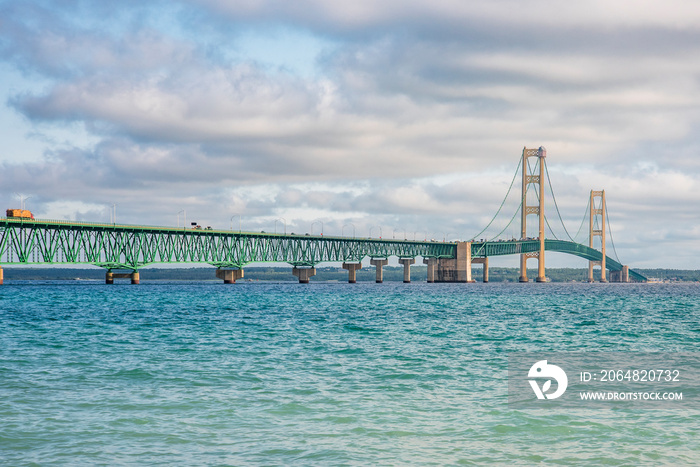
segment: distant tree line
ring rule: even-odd
[[[104,280],[106,270],[98,268],[53,268],[3,267],[5,280],[74,280],[85,279]],[[215,268],[149,268],[140,269],[141,280],[218,280],[215,276]],[[291,266],[276,266],[272,267],[246,267],[244,280],[263,281],[298,281],[293,275]],[[639,269],[637,271],[649,278],[654,278],[665,281],[673,281],[696,282],[700,281],[700,270],[654,269]],[[553,282],[581,282],[587,280],[588,272],[587,268],[548,268],[545,275]],[[339,267],[316,267],[317,273],[311,281],[347,281],[348,272]],[[519,277],[519,268],[491,267],[489,271],[489,282],[517,282]],[[384,266],[384,281],[403,281],[403,266]],[[416,265],[411,267],[411,280],[415,282],[427,281],[427,267],[423,265]],[[368,265],[357,272],[357,281],[374,281],[376,277],[374,267]],[[473,280],[482,281],[482,266],[477,266],[472,269]],[[533,279],[537,274],[536,269],[528,269],[528,278]],[[594,269],[594,277],[597,281],[600,276],[600,269]]]

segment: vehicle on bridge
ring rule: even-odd
[[[6,214],[7,218],[17,218],[30,219],[34,220],[34,216],[33,215],[29,210],[19,209],[7,209]]]

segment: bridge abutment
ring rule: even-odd
[[[342,268],[348,270],[348,283],[356,283],[356,271],[362,268],[362,262],[356,263],[350,263],[342,262]]]
[[[437,260],[437,282],[450,282],[471,283],[475,281],[472,279],[471,268],[472,263],[471,252],[471,242],[459,242],[456,246],[456,253],[455,258],[441,258]]]
[[[400,258],[398,262],[404,266],[404,273],[403,282],[405,283],[409,283],[411,282],[410,271],[410,266],[415,263],[415,258]]]
[[[370,264],[376,267],[376,283],[383,283],[383,266],[388,265],[388,261],[385,257],[384,259],[380,258],[371,258]]]
[[[235,284],[236,280],[244,277],[244,269],[216,269],[216,277],[223,280],[224,284]]]
[[[312,276],[316,275],[316,269],[313,267],[307,268],[303,268],[293,267],[293,275],[299,279],[299,284],[308,284]]]

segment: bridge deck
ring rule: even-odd
[[[137,269],[146,265],[157,263],[207,263],[218,267],[241,268],[250,263],[280,262],[298,266],[314,266],[323,262],[360,262],[365,258],[387,258],[393,256],[401,258],[455,258],[457,242],[418,241],[314,235],[284,234],[209,229],[199,230],[185,228],[46,220],[10,219],[0,217],[0,264],[90,264],[112,269]],[[532,239],[488,242],[473,242],[471,248],[473,257],[513,255],[538,251],[540,241]],[[544,249],[574,255],[590,261],[600,261],[603,257],[599,251],[574,242],[546,239]],[[606,267],[612,271],[622,270],[622,264],[606,256]],[[630,269],[630,277],[641,282],[647,278]]]

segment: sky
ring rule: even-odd
[[[0,0],[0,203],[10,209],[23,204],[39,218],[109,222],[115,212],[118,223],[176,226],[194,221],[212,228],[416,239],[461,240],[518,236],[519,179],[507,197],[523,148],[546,147],[551,188],[545,199],[550,238],[571,236],[586,243],[589,190],[605,190],[614,255],[633,268],[700,269],[700,4],[683,0],[582,0],[577,2],[496,0],[356,0],[350,3],[325,0],[139,0]],[[585,260],[551,253],[547,265],[587,267]],[[516,257],[503,260],[502,265],[517,267]],[[504,203],[488,231],[481,233]]]

